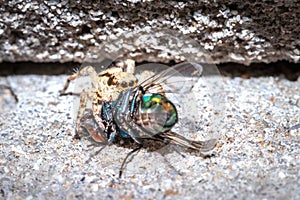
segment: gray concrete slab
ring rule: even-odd
[[[188,199],[300,199],[300,80],[293,82],[281,78],[265,77],[245,79],[233,78],[212,77],[212,86],[216,88],[223,87],[225,96],[224,119],[220,120],[219,142],[214,150],[212,157],[204,158],[192,153],[184,153],[185,157],[172,150],[164,154],[154,151],[142,150],[131,159],[126,166],[122,179],[118,178],[119,168],[124,158],[131,149],[116,145],[106,147],[98,155],[90,156],[101,147],[89,147],[90,141],[85,137],[79,140],[74,139],[74,124],[73,97],[58,97],[59,92],[62,88],[67,76],[54,76],[21,75],[17,76],[0,77],[1,84],[10,85],[19,100],[16,105],[9,91],[5,89],[1,90],[0,139],[0,199],[7,199]],[[209,117],[202,109],[200,117],[204,120]],[[207,121],[206,127],[214,123]],[[202,126],[202,131],[207,129]]]

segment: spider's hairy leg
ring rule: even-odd
[[[123,68],[125,72],[134,73],[135,71],[135,61],[131,59],[125,59],[117,61],[116,61],[115,65],[118,67],[122,68],[122,70]]]
[[[91,117],[92,112],[87,115],[83,116],[83,117],[80,122],[81,122],[81,124],[80,126],[83,130],[84,131],[88,133],[90,138],[91,138],[93,142],[94,143],[90,145],[98,146],[100,142],[100,144],[106,144],[106,139],[105,134],[103,129],[101,129],[95,121],[93,117]]]
[[[97,92],[93,89],[91,89],[87,88],[82,91],[80,95],[80,104],[76,120],[76,135],[78,135],[80,131],[81,126],[80,121],[81,123],[81,119],[84,115],[84,112],[86,108],[88,100],[89,100],[93,99],[94,95]],[[104,139],[102,133],[105,129],[105,127],[101,119],[98,114],[93,111],[93,114],[95,119],[99,126],[100,130],[100,132],[89,132],[94,140],[97,142],[104,142]],[[96,120],[99,118],[100,118],[100,120]]]
[[[106,129],[107,127],[103,124],[103,120],[102,120],[100,111],[102,110],[102,102],[100,98],[97,90],[95,91],[93,91],[91,96],[90,99],[92,99],[92,106],[93,116],[95,120],[99,126],[100,130],[104,132],[104,131],[108,131]],[[101,134],[95,134],[97,135],[92,135],[93,139],[98,142],[104,142],[102,141],[101,141],[103,137]],[[81,104],[80,105],[81,107]]]
[[[76,135],[79,132],[80,128],[80,121],[83,116],[84,112],[85,111],[88,99],[91,99],[91,95],[93,92],[93,90],[91,89],[84,89],[80,94],[80,103],[79,108],[76,119]]]
[[[72,92],[66,92],[69,86],[71,81],[74,80],[79,77],[87,74],[88,75],[89,75],[92,85],[95,89],[97,86],[97,73],[93,67],[92,66],[88,66],[81,69],[81,70],[75,73],[68,77],[68,78],[65,84],[63,89],[60,92],[60,96],[67,95],[77,95]]]

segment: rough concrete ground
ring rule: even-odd
[[[224,87],[226,102],[224,109],[225,119],[220,122],[221,129],[219,142],[212,157],[204,158],[187,152],[184,158],[175,151],[171,151],[163,155],[157,152],[151,152],[143,149],[127,164],[122,179],[118,178],[119,168],[123,159],[130,150],[116,145],[108,146],[87,162],[88,158],[99,148],[89,147],[90,141],[85,138],[79,140],[73,139],[74,130],[73,119],[73,97],[58,97],[58,91],[62,89],[67,76],[54,76],[20,75],[16,76],[0,77],[0,84],[10,85],[18,98],[18,104],[14,104],[14,98],[7,89],[0,89],[1,97],[0,132],[1,136],[0,147],[0,199],[145,199],[300,199],[300,79],[294,82],[289,81],[283,78],[263,77],[249,79],[214,77],[212,82],[216,88]],[[203,117],[207,117],[204,112]]]
[[[92,1],[87,0],[67,1],[56,1],[52,0],[38,1],[27,1],[11,0],[2,2],[0,13],[0,60],[12,62],[30,61],[35,62],[68,62],[73,61],[80,62],[87,61],[86,55],[90,54],[92,58],[97,58],[103,54],[98,52],[99,48],[109,55],[115,52],[115,47],[121,45],[127,55],[137,61],[168,62],[172,60],[183,61],[186,55],[195,52],[197,61],[213,63],[232,62],[247,64],[258,62],[264,62],[268,63],[283,60],[299,63],[300,57],[299,41],[300,23],[299,19],[300,11],[300,4],[299,0],[277,1],[263,1],[217,0],[213,2],[205,0],[191,1],[159,1],[129,0],[125,2],[120,0],[108,1]],[[189,43],[188,48],[183,48],[189,38],[193,38],[196,43]],[[87,49],[96,47],[96,53]],[[166,36],[163,40],[161,32]],[[108,46],[105,41],[109,42]]]

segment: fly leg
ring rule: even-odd
[[[119,178],[121,178],[123,172],[124,166],[126,163],[126,162],[130,155],[131,155],[136,152],[140,150],[143,146],[142,144],[138,144],[138,146],[130,152],[127,154],[122,163],[119,171]]]
[[[118,124],[120,128],[132,137],[137,143],[137,147],[127,154],[121,165],[119,172],[119,178],[121,178],[125,164],[129,157],[134,153],[140,150],[143,147],[142,138],[138,135],[143,133],[143,132],[137,125],[133,126],[132,123],[134,123],[130,113],[129,106],[129,101],[132,91],[133,90],[129,89],[128,90],[121,92],[117,101],[118,102],[116,106],[114,107],[113,111],[113,115],[114,121]]]

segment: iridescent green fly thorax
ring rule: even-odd
[[[151,132],[149,133],[155,134],[165,132],[170,130],[178,121],[178,116],[176,108],[174,104],[166,97],[160,94],[154,94],[150,93],[148,94],[144,94],[140,100],[139,107],[135,116],[136,123],[142,127],[143,127],[144,131]]]

